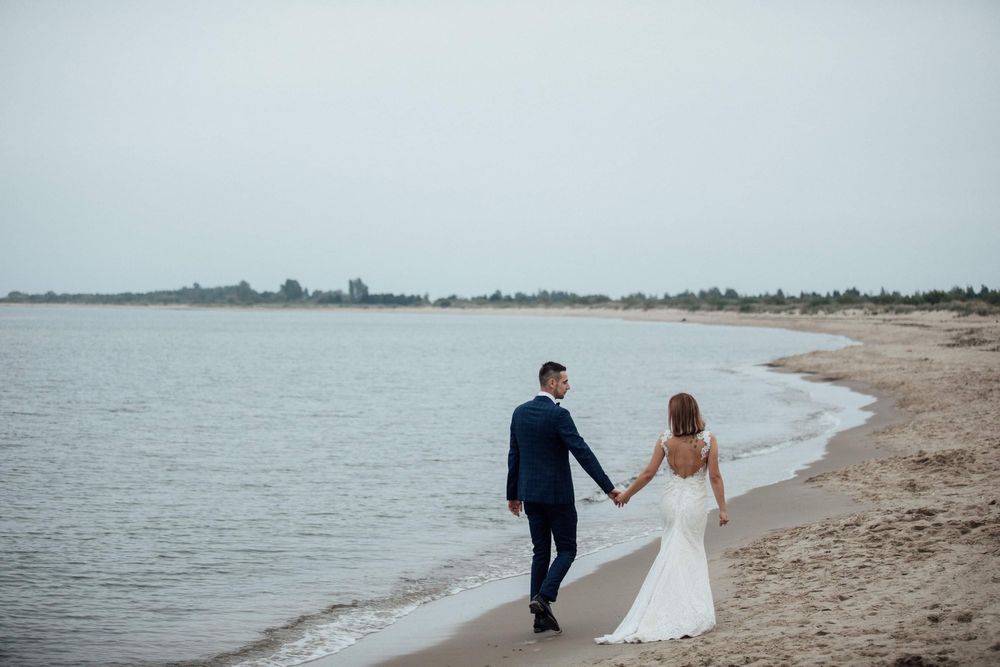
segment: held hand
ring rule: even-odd
[[[522,509],[522,502],[519,500],[508,500],[508,509],[515,517],[519,517]]]
[[[615,505],[620,507],[619,503],[619,499],[623,493],[618,489],[614,489],[607,494],[612,501]]]
[[[624,508],[631,496],[626,492],[620,492],[614,500],[616,506],[620,508]]]
[[[727,511],[723,510],[719,510],[719,523],[720,527],[726,525],[730,520],[730,518]]]

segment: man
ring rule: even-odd
[[[529,609],[535,615],[534,632],[549,630],[561,631],[551,607],[557,598],[559,587],[576,555],[577,515],[568,454],[572,454],[583,468],[613,501],[619,495],[594,454],[578,432],[568,410],[560,406],[557,401],[564,398],[570,387],[565,366],[549,360],[539,370],[540,391],[532,400],[517,407],[511,420],[507,486],[508,509],[517,517],[523,509],[527,516],[533,547]],[[551,545],[554,539],[557,555],[550,565]]]

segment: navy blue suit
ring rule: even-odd
[[[578,432],[568,410],[556,404],[547,396],[536,396],[533,400],[518,406],[513,413],[510,429],[510,447],[508,457],[507,500],[523,500],[533,543],[531,598],[538,594],[554,602],[560,585],[576,555],[576,509],[569,459],[570,452],[605,493],[612,492],[614,486],[587,444]],[[550,565],[552,540],[556,543],[557,557]]]

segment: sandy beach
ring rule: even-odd
[[[520,601],[491,609],[468,609],[469,620],[449,639],[428,649],[388,661],[386,665],[598,665],[606,667],[649,665],[991,665],[1000,663],[1000,457],[1000,320],[931,312],[897,315],[853,313],[814,316],[638,311],[567,310],[563,314],[725,325],[774,327],[846,335],[864,344],[830,352],[816,352],[774,361],[776,369],[804,374],[816,380],[842,383],[877,397],[869,423],[836,435],[826,457],[788,481],[755,490],[731,502],[732,524],[722,529],[710,514],[706,538],[719,627],[695,639],[635,645],[596,646],[591,638],[612,630],[627,610],[656,552],[655,542],[564,587],[556,610],[564,629],[562,636],[533,636],[526,602]]]

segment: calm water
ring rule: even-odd
[[[18,665],[151,665],[164,663],[290,665],[341,649],[430,599],[526,570],[530,556],[526,525],[506,513],[504,494],[509,417],[513,407],[535,394],[537,367],[550,358],[568,365],[573,388],[565,402],[613,481],[624,485],[643,467],[662,428],[668,395],[685,389],[698,397],[721,446],[731,492],[785,477],[835,430],[855,418],[862,400],[845,397],[849,392],[762,370],[759,364],[780,356],[849,344],[844,338],[771,330],[576,318],[298,311],[180,310],[130,308],[2,307],[0,322],[0,659]],[[658,527],[654,494],[640,495],[625,511],[616,511],[576,465],[581,550],[587,552],[648,533]]]

